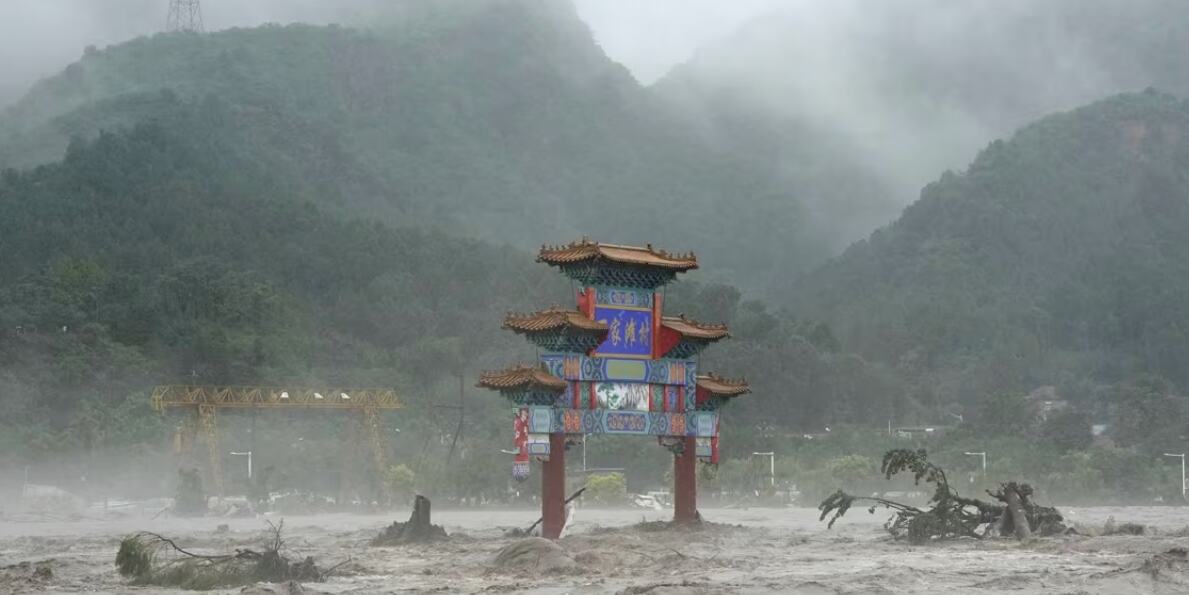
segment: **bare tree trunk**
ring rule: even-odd
[[[433,525],[431,521],[431,503],[429,499],[421,495],[416,495],[413,510],[408,521],[404,523],[396,522],[389,526],[372,541],[371,545],[391,545],[407,543],[419,543],[447,538],[447,534],[441,526]]]
[[[1004,487],[1004,493],[1007,509],[1003,515],[1004,519],[1010,515],[1015,535],[1019,541],[1028,541],[1032,539],[1031,530],[1022,503],[1020,496],[1017,492],[1014,484],[1010,484]]]
[[[429,535],[431,530],[431,503],[429,499],[421,495],[416,495],[414,503],[414,508],[410,518],[405,527],[405,531],[415,536],[422,536]]]

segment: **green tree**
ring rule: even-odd
[[[623,504],[626,500],[626,482],[623,474],[616,472],[601,474],[591,474],[588,478],[586,484],[587,491],[584,493],[584,497],[597,504],[604,505]]]
[[[416,473],[405,464],[390,465],[386,473],[385,481],[392,497],[399,503],[409,500],[412,495],[416,481]]]
[[[1115,393],[1116,411],[1113,435],[1118,443],[1125,446],[1136,446],[1147,452],[1157,454],[1171,445],[1182,443],[1185,437],[1186,405],[1184,398],[1173,394],[1171,385],[1163,378],[1148,376],[1120,385]]]
[[[986,436],[1023,435],[1028,433],[1034,422],[1034,414],[1025,396],[1017,393],[1002,392],[989,395],[979,401],[977,405],[977,418],[973,421],[976,433]]]
[[[857,482],[867,480],[876,469],[871,458],[859,455],[846,455],[829,460],[826,465],[828,471],[839,485],[851,485]]]
[[[1041,439],[1061,452],[1066,452],[1074,450],[1083,450],[1089,447],[1093,441],[1090,417],[1085,413],[1074,408],[1052,413],[1042,424],[1040,431]]]

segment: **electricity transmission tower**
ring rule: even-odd
[[[171,32],[196,32],[200,33],[204,31],[200,0],[170,0],[169,10],[167,20],[167,30]]]

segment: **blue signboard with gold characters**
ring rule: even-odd
[[[606,305],[600,304],[595,307],[595,320],[609,325],[606,338],[596,351],[596,355],[646,359],[651,357],[652,333],[652,312],[650,308],[634,306]]]

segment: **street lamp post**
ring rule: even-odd
[[[1186,463],[1185,459],[1186,453],[1176,454],[1165,453],[1164,456],[1180,458],[1181,462],[1182,490],[1182,494],[1183,500],[1186,496]]]
[[[241,452],[229,452],[230,455],[237,456],[247,456],[247,465],[248,479],[251,480],[252,478],[252,450]]]
[[[966,452],[963,454],[970,456],[980,456],[981,458],[982,472],[985,480],[986,474],[987,465],[986,458],[986,452]]]
[[[769,457],[770,461],[770,484],[773,488],[775,485],[774,460],[774,452],[752,452],[753,456],[765,456]]]

